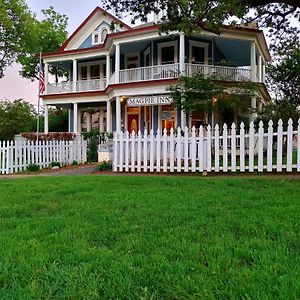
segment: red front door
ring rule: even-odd
[[[137,133],[139,129],[139,114],[132,114],[128,115],[128,130],[130,134],[132,131],[136,131],[134,132]]]

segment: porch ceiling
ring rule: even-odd
[[[226,58],[227,61],[230,62],[230,65],[235,67],[240,66],[247,66],[251,64],[250,61],[250,42],[248,41],[236,40],[231,40],[223,38],[217,38],[216,37],[215,42],[216,45]]]

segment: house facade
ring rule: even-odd
[[[69,131],[77,133],[94,129],[104,132],[127,130],[132,131],[181,127],[205,124],[228,123],[255,117],[254,113],[247,115],[241,115],[227,111],[210,113],[196,112],[189,115],[173,108],[169,87],[178,83],[179,74],[191,75],[196,72],[213,75],[219,80],[225,83],[252,82],[259,86],[256,95],[245,99],[253,109],[263,106],[270,98],[265,85],[265,65],[270,59],[268,48],[262,31],[256,28],[244,27],[229,28],[225,26],[220,35],[204,32],[187,37],[183,33],[175,32],[170,35],[159,33],[158,18],[153,22],[132,28],[102,9],[97,7],[61,47],[55,53],[43,53],[45,69],[46,90],[42,97],[45,110],[45,132],[48,133],[48,106],[68,108],[69,112]],[[59,67],[65,71],[67,79],[57,83],[50,83],[49,67]]]

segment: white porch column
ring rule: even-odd
[[[76,92],[77,74],[77,61],[75,58],[73,61],[73,84],[72,88],[73,92]]]
[[[181,127],[184,131],[184,129],[186,126],[186,114],[182,109],[181,112]]]
[[[78,105],[79,104],[75,103],[73,105],[73,132],[77,134],[78,132]]]
[[[256,118],[257,117],[256,108],[257,104],[256,106],[257,101],[256,97],[251,97],[251,107],[252,111],[251,116],[251,121],[254,121]]]
[[[106,85],[109,85],[110,81],[110,56],[108,53],[106,56]]]
[[[120,81],[120,73],[119,75],[120,69],[120,44],[116,44],[115,47],[116,45],[115,56],[115,83],[119,83]]]
[[[71,132],[71,110],[69,107],[68,112],[68,132]]]
[[[251,42],[251,52],[250,56],[251,66],[251,80],[252,82],[256,82],[256,47],[255,42]]]
[[[180,41],[179,58],[179,70],[182,75],[185,71],[185,37],[183,33],[180,33]]]
[[[260,82],[262,82],[262,57],[259,53],[258,58],[258,64],[257,68],[258,80]]]
[[[106,115],[107,123],[107,132],[112,132],[112,113],[111,102],[109,101],[107,101],[107,117]]]
[[[44,133],[47,134],[48,134],[49,130],[48,115],[48,106],[46,103],[44,106]]]
[[[48,94],[48,84],[49,70],[49,66],[47,62],[45,62],[44,65],[45,83],[45,94]]]
[[[263,60],[262,65],[262,83],[266,82],[265,81],[265,71],[266,73],[265,68],[265,63]]]
[[[120,132],[121,130],[121,103],[120,98],[118,95],[116,98],[116,131]]]

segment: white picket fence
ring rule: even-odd
[[[295,171],[300,173],[300,118],[294,131],[292,119],[288,123],[287,131],[283,131],[283,124],[280,119],[274,131],[273,121],[269,121],[268,128],[264,131],[263,122],[259,122],[259,128],[255,132],[254,123],[250,123],[249,131],[247,133],[243,122],[238,130],[234,123],[229,131],[225,123],[221,131],[217,124],[213,130],[210,126],[197,128],[190,129],[186,128],[183,133],[179,127],[176,133],[172,128],[169,136],[165,128],[162,135],[158,129],[156,136],[153,131],[141,133],[117,132],[114,137],[114,148],[113,171],[118,172],[222,172],[261,172],[265,171],[270,172]]]
[[[58,162],[62,165],[70,165],[75,161],[78,163],[85,163],[87,159],[86,157],[87,153],[87,145],[85,141],[77,140],[72,141],[41,141],[37,142],[23,141],[0,141],[0,174],[10,174],[23,171],[31,164],[35,164],[40,166],[40,168],[47,168],[51,162]]]

